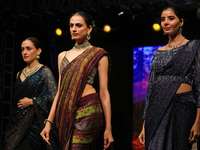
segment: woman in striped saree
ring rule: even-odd
[[[93,28],[93,22],[91,16],[84,12],[76,12],[70,19],[70,30],[72,39],[76,41],[75,46],[70,50],[61,52],[58,57],[59,81],[58,91],[53,103],[48,119],[47,118],[45,127],[41,133],[41,135],[46,142],[50,145],[49,137],[49,133],[55,116],[57,128],[58,127],[61,145],[63,150],[86,150],[93,149],[91,150],[100,149],[105,149],[109,147],[110,143],[114,141],[112,136],[111,127],[111,108],[110,97],[108,89],[108,81],[109,59],[108,53],[101,48],[92,46],[89,42],[91,32]],[[104,129],[104,147],[99,146],[98,142]],[[99,80],[99,96],[94,86],[96,76]]]

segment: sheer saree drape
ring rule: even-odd
[[[53,75],[50,69],[46,66],[42,66],[37,72],[32,75],[27,77],[24,81],[21,81],[20,76],[20,72],[16,81],[14,90],[15,92],[13,103],[13,109],[10,121],[7,128],[5,139],[5,150],[13,150],[21,144],[26,143],[22,141],[28,141],[32,145],[38,149],[58,149],[57,144],[59,144],[58,132],[53,129],[50,135],[54,134],[55,139],[51,135],[50,139],[52,142],[52,147],[45,145],[45,143],[40,136],[40,133],[44,126],[43,122],[48,116],[54,97],[57,91],[57,86]],[[17,108],[17,104],[19,100],[25,98],[23,97],[27,97],[33,99],[33,105],[23,109]]]

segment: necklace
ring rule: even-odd
[[[35,73],[40,67],[40,63],[37,64],[37,65],[30,69],[27,68],[27,67],[22,70],[24,71],[22,71],[25,77],[27,77]]]
[[[73,48],[76,49],[74,48],[78,49],[82,49],[86,48],[90,46],[90,43],[84,43],[86,44],[81,44],[79,45],[75,44]]]
[[[170,45],[172,44],[168,43],[168,47],[171,48],[176,48],[180,46],[183,41],[184,41],[185,37],[183,37],[183,38],[179,43],[175,45]]]

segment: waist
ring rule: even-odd
[[[92,85],[88,84],[86,84],[86,85],[83,92],[82,97],[83,97],[90,94],[96,93],[96,91]]]
[[[192,92],[192,88],[190,84],[182,83],[176,92],[176,94],[178,94],[188,92]]]

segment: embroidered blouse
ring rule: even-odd
[[[98,69],[97,64],[91,71],[89,75],[87,80],[87,84],[93,85],[94,83],[95,78],[97,74]],[[60,69],[60,75],[62,73],[64,69],[69,63],[69,60],[65,57],[67,56],[64,56],[61,62]]]

